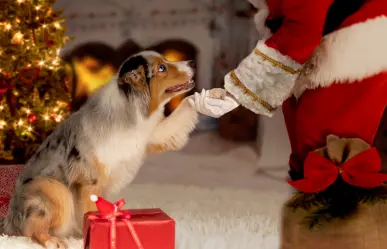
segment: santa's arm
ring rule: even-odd
[[[262,17],[262,11],[265,13],[275,13],[276,17],[281,17],[283,20],[281,27],[273,34],[266,39],[259,41],[251,53],[233,70],[225,76],[225,89],[237,99],[241,105],[258,114],[272,116],[274,111],[292,94],[294,83],[304,63],[321,41],[326,17],[329,8],[334,0],[285,0],[279,1],[267,0],[268,11],[264,9],[258,11],[257,15]],[[257,7],[262,7],[262,0],[250,0]],[[281,2],[277,6],[275,2]]]

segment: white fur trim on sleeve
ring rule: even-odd
[[[277,107],[281,106],[284,101],[292,94],[294,83],[298,75],[297,72],[301,69],[302,65],[296,62],[289,57],[281,54],[278,51],[266,46],[264,41],[259,41],[253,52],[242,61],[237,68],[225,76],[225,89],[229,92],[245,107],[256,113],[271,116]],[[289,68],[285,70],[282,66]]]
[[[296,97],[301,96],[306,89],[314,89],[320,87],[327,87],[334,83],[355,83],[363,79],[387,70],[387,16],[379,16],[379,17],[360,22],[334,32],[325,37],[305,64],[305,66],[296,84],[294,93]]]
[[[271,37],[271,32],[269,28],[265,25],[265,22],[269,14],[269,10],[267,5],[266,0],[249,0],[249,1],[254,7],[258,9],[257,13],[254,15],[254,19],[255,25],[259,35],[260,35],[262,39],[267,39],[270,35]]]

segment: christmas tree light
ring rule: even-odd
[[[70,96],[66,80],[66,73],[64,64],[59,56],[60,50],[69,39],[65,34],[66,28],[63,24],[64,20],[61,16],[62,11],[57,11],[52,8],[55,0],[9,0],[2,3],[0,15],[0,148],[0,159],[11,161],[14,160],[14,150],[23,150],[25,160],[33,153],[40,144],[53,130],[62,121],[69,115],[69,108]]]

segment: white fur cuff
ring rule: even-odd
[[[283,55],[274,49],[267,47],[263,41],[259,41],[256,47],[251,54],[244,59],[235,70],[229,73],[225,77],[225,89],[229,92],[245,107],[258,114],[272,116],[277,107],[281,106],[284,101],[292,94],[294,84],[302,65],[294,61],[289,57]]]

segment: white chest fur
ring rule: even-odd
[[[96,151],[99,161],[107,167],[107,173],[109,176],[111,185],[107,191],[110,192],[116,192],[122,189],[124,186],[132,181],[143,163],[146,153],[148,142],[158,123],[156,119],[148,119],[128,130],[114,131],[106,140],[102,141],[100,145],[97,146]]]

